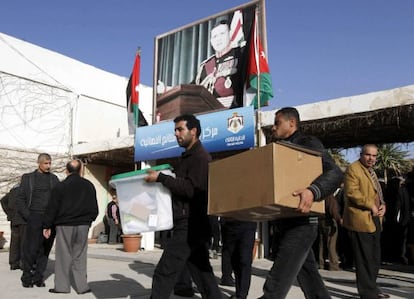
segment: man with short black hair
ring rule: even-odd
[[[299,112],[294,107],[285,107],[275,112],[275,120],[272,129],[273,137],[277,140],[281,140],[299,145],[309,149],[321,152],[323,173],[308,186],[304,186],[299,190],[292,190],[292,194],[300,199],[297,211],[304,216],[277,220],[277,227],[280,232],[280,239],[274,263],[266,279],[263,289],[264,295],[260,298],[265,299],[285,298],[296,278],[306,298],[311,299],[331,298],[318,271],[312,247],[318,232],[318,216],[310,216],[309,213],[314,201],[320,201],[338,188],[343,178],[342,172],[319,140],[315,136],[306,135],[299,130],[300,126]]]
[[[201,128],[199,120],[193,115],[182,115],[174,119],[175,127],[175,136],[179,146],[185,148],[178,163],[174,169],[175,177],[148,169],[148,174],[145,178],[145,182],[152,183],[159,182],[170,190],[172,194],[173,214],[173,223],[172,236],[167,242],[160,260],[154,270],[151,299],[165,299],[170,297],[179,276],[187,265],[193,279],[197,286],[202,298],[213,299],[218,299],[222,297],[209,260],[209,243],[211,235],[211,229],[207,213],[208,165],[211,160],[211,156],[205,149],[199,139]]]
[[[25,237],[26,226],[26,222],[19,214],[16,209],[16,200],[18,195],[19,185],[15,185],[1,200],[1,204],[3,209],[7,216],[7,218],[10,222],[11,236],[10,240],[9,257],[10,270],[15,270],[23,268],[23,240]]]

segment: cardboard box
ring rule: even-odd
[[[209,190],[208,213],[212,215],[231,217],[242,220],[259,221],[265,221],[280,218],[301,216],[305,215],[295,211],[298,206],[299,198],[292,195],[293,191],[309,186],[312,181],[322,173],[322,162],[320,153],[302,148],[296,145],[283,142],[277,142],[220,160],[211,162],[209,166]],[[311,214],[324,214],[324,202],[313,202]]]
[[[144,179],[146,176],[147,169],[144,169],[120,174],[112,176],[109,184],[117,189],[122,230],[124,234],[134,234],[152,231],[167,230],[172,228],[173,224],[171,194],[169,190],[159,183],[146,183]],[[166,174],[173,175],[171,171],[171,166],[167,164],[163,164],[150,168],[154,170],[161,171]]]

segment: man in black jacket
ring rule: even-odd
[[[7,216],[7,220],[10,220],[11,236],[9,254],[9,258],[10,270],[15,270],[23,268],[23,240],[25,236],[26,226],[26,221],[17,213],[16,206],[16,201],[18,194],[19,186],[17,185],[12,188],[1,200],[1,204],[3,209]]]
[[[74,288],[78,294],[83,294],[91,291],[87,283],[87,255],[88,233],[90,225],[96,218],[98,214],[98,207],[95,186],[89,181],[81,177],[82,163],[78,160],[71,160],[66,166],[67,178],[56,186],[52,191],[52,196],[46,211],[43,223],[43,233],[45,238],[49,238],[51,234],[51,227],[56,226],[55,274],[55,287],[48,291],[52,293],[69,293],[71,284],[70,279],[72,273]]]
[[[318,218],[307,215],[314,201],[319,201],[331,194],[339,187],[343,177],[342,172],[325,149],[320,141],[316,137],[306,135],[299,131],[300,121],[298,110],[291,107],[287,107],[276,111],[274,125],[272,129],[273,137],[305,147],[322,153],[322,161],[323,173],[308,186],[304,186],[299,190],[292,190],[294,196],[298,196],[300,200],[297,210],[304,216],[279,220],[278,225],[281,235],[274,263],[266,279],[263,289],[264,294],[260,299],[277,298],[285,298],[296,278],[306,298],[311,299],[331,298],[318,271],[312,246],[317,236],[318,228]]]
[[[148,183],[159,182],[169,189],[172,194],[174,228],[172,230],[172,236],[167,242],[160,260],[154,272],[151,299],[164,299],[170,297],[177,279],[186,265],[187,265],[193,279],[197,286],[202,298],[218,299],[222,297],[209,260],[209,242],[211,235],[211,229],[207,212],[208,170],[208,164],[212,159],[199,140],[201,129],[199,120],[194,115],[183,115],[174,119],[175,127],[175,134],[178,144],[185,149],[175,170],[175,177],[151,170],[148,171],[148,175],[145,179]]]
[[[43,236],[42,230],[43,230],[42,224],[45,210],[49,202],[51,191],[59,181],[56,175],[50,173],[51,165],[51,156],[45,152],[38,155],[38,168],[33,172],[25,174],[22,177],[16,202],[17,210],[20,216],[27,222],[26,231],[23,247],[23,272],[21,279],[23,287],[33,287],[34,284],[38,287],[46,287],[43,279],[43,275],[47,265],[48,256],[53,245],[54,237],[54,229],[50,237],[47,241]]]

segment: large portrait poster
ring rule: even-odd
[[[244,91],[247,75],[249,43],[255,19],[255,13],[260,1],[253,1],[248,3],[162,35],[156,37],[155,42],[154,95],[156,121],[171,119],[183,113],[198,113],[216,110],[233,108],[245,106]]]

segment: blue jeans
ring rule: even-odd
[[[294,219],[281,220],[281,224],[277,226],[281,232],[281,238],[274,263],[267,276],[263,289],[264,295],[260,298],[267,299],[281,299],[286,297],[291,287],[295,281],[296,278],[304,294],[307,299],[331,298],[318,271],[312,246],[317,236],[318,230],[318,225],[308,223]]]

